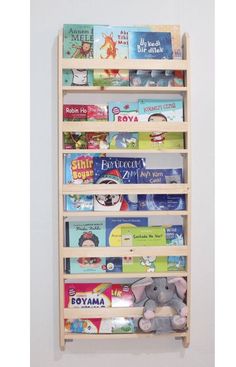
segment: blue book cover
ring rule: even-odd
[[[137,169],[145,167],[145,158],[133,158],[111,157],[93,157],[94,179],[94,183],[109,183],[108,181],[104,182],[103,177],[106,173],[106,175],[110,173],[114,174],[114,177],[117,173],[123,184],[130,184],[137,183]]]
[[[106,218],[106,246],[115,247],[121,246],[121,228],[124,227],[138,227],[136,226],[147,227],[148,225],[148,218],[146,217],[137,217],[117,218],[113,217],[115,218]]]
[[[109,143],[110,149],[138,149],[138,133],[136,132],[110,132],[109,135]]]
[[[170,32],[137,32],[129,32],[129,58],[132,59],[172,59],[173,57],[172,45],[171,34]]]
[[[171,211],[172,210],[185,210],[186,208],[185,199],[185,195],[183,194],[165,195],[167,194],[149,194],[147,195],[138,195],[138,210],[150,210],[150,211],[154,210],[158,211],[165,210]]]
[[[171,226],[167,226],[166,229],[166,237],[167,245],[170,246],[182,246],[184,245],[184,241],[183,226],[181,225],[173,225]],[[168,267],[168,271],[181,271],[185,270],[186,266],[186,260],[185,256],[169,256],[167,257]]]
[[[105,247],[105,221],[101,220],[95,221],[91,222],[66,222],[66,246],[69,247]],[[101,273],[106,271],[106,258],[90,257],[88,258],[72,258],[66,259],[66,271],[71,274],[82,273]]]
[[[183,99],[167,99],[163,100],[157,99],[139,99],[138,102],[138,109],[140,117],[140,121],[148,122],[149,121],[156,122],[154,121],[166,122],[164,121],[173,122],[179,122],[183,121]]]
[[[80,195],[75,194],[71,195],[65,195],[65,210],[68,211],[92,211],[93,209],[93,195]]]
[[[93,178],[94,174],[93,169],[93,160],[96,155],[98,156],[100,154],[81,154],[74,153],[70,154],[64,154],[64,164],[65,168],[64,172],[65,178],[64,177],[65,184],[75,183],[76,184],[84,184],[93,183]]]
[[[174,169],[139,169],[137,172],[137,182],[147,184],[147,183],[154,184],[160,184],[164,183],[168,184],[173,183],[182,183],[183,181],[182,168],[178,168]]]
[[[106,258],[106,271],[107,273],[116,272],[121,273],[123,270],[122,262],[122,258],[116,257],[110,257]]]

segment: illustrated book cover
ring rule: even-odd
[[[152,87],[156,86],[161,87],[180,87],[184,86],[184,76],[183,71],[161,70],[130,70],[129,76],[130,82],[130,86],[139,87]]]
[[[123,246],[127,247],[132,246],[162,246],[166,245],[166,232],[164,227],[160,226],[156,227],[125,227],[121,228],[122,247]]]
[[[186,209],[186,205],[185,196],[184,194],[173,194],[169,195],[163,194],[139,194],[138,197],[138,210],[157,210],[155,211],[164,210],[170,211],[174,210],[178,210],[177,211]]]
[[[108,106],[109,116],[109,121],[120,122],[140,122],[139,117],[138,102],[109,102]]]
[[[93,163],[94,155],[90,154],[81,154],[74,153],[70,154],[64,154],[65,174],[65,184],[86,184],[93,183],[94,172],[93,169]]]
[[[65,195],[65,202],[64,207],[65,205],[65,211],[92,211],[93,209],[93,195],[81,195],[74,194],[70,195]]]
[[[123,272],[126,273],[145,273],[162,272],[166,272],[167,270],[167,257],[163,256],[164,257],[150,256],[144,256],[142,257],[125,257],[123,260]]]
[[[183,246],[184,244],[184,239],[183,226],[181,225],[173,225],[169,226],[166,226],[166,237],[167,245],[170,246]],[[184,271],[186,267],[186,257],[184,256],[169,256],[167,257],[168,267],[168,271]]]
[[[64,104],[63,107],[63,120],[66,121],[83,121],[87,120],[88,106],[89,105],[70,104]]]
[[[173,59],[182,59],[181,37],[181,32],[180,27],[179,25],[148,25],[150,31],[159,32],[170,32],[171,34],[171,38],[173,54]]]
[[[64,304],[65,308],[90,308],[111,307],[112,299],[111,295],[112,287],[111,283],[65,283],[64,287],[65,293],[65,300]]]
[[[176,168],[174,169],[139,169],[137,172],[137,182],[139,183],[148,184],[146,183],[155,184],[160,184],[164,183],[169,184],[174,183],[182,183],[183,179],[182,168]]]

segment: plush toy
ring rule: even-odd
[[[149,332],[156,331],[156,333],[169,332],[186,329],[187,315],[187,307],[183,300],[185,296],[187,288],[187,284],[185,279],[180,277],[162,277],[158,278],[144,278],[132,284],[131,288],[135,297],[135,304],[142,302],[146,299],[148,300],[144,304],[144,311],[143,316],[139,321],[139,327],[144,332]],[[156,307],[162,307],[164,306],[168,306],[173,308],[177,314],[173,316],[163,317],[156,317],[155,314]]]

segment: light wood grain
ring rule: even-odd
[[[171,271],[167,272],[155,272],[149,273],[151,272],[143,273],[109,273],[83,274],[64,274],[64,279],[69,280],[88,280],[88,279],[92,280],[105,279],[125,279],[136,278],[157,277],[187,277],[187,272],[185,271]]]
[[[121,87],[115,86],[117,87],[113,87],[87,86],[63,86],[62,90],[64,94],[69,93],[100,93],[98,94],[104,93],[115,94],[113,93],[132,94],[136,94],[140,93],[144,94],[151,93],[164,94],[162,93],[175,94],[183,94],[187,91],[187,87],[131,87],[130,86],[124,87],[126,86]]]
[[[100,216],[107,217],[140,217],[144,216],[146,217],[167,216],[186,216],[189,212],[185,210],[179,211],[163,211],[159,210],[161,211],[110,211],[112,212],[90,211],[87,212],[83,211],[78,211],[72,212],[64,211],[63,216],[66,217],[82,217],[80,218],[89,217],[102,217]]]
[[[125,339],[123,340],[130,339],[135,339],[152,338],[169,337],[173,337],[177,339],[182,338],[186,336],[186,332],[175,332],[173,333],[164,333],[160,334],[150,333],[136,333],[130,334],[126,333],[122,334],[83,334],[69,333],[65,333],[65,340],[89,340],[87,341],[96,340],[94,341],[101,340],[107,340]]]
[[[70,154],[74,153],[79,154],[92,154],[90,153],[97,154],[125,154],[123,155],[132,154],[137,154],[141,155],[152,154],[188,154],[188,150],[184,149],[170,149],[166,150],[162,149],[163,150],[157,149],[149,149],[144,150],[138,149],[63,149],[61,154]]]

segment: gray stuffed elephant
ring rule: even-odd
[[[185,279],[180,277],[179,278],[171,277],[162,277],[158,278],[144,278],[132,284],[131,288],[135,297],[135,301],[136,305],[141,302],[147,299],[144,305],[144,311],[143,316],[139,321],[139,327],[144,332],[149,332],[156,331],[156,333],[161,333],[172,332],[180,330],[186,330],[187,316],[187,307],[183,300],[184,300],[187,288],[187,284]],[[168,306],[172,308],[176,311],[176,315],[164,317],[156,317],[155,314],[156,307],[162,307],[164,306]]]

